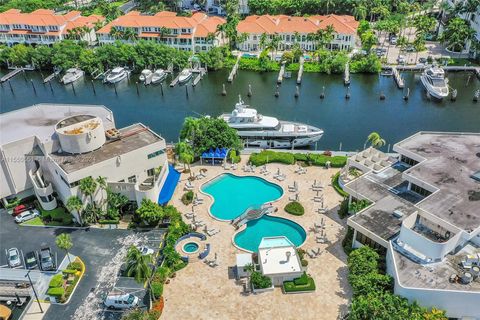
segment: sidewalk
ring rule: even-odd
[[[25,317],[24,315],[23,320],[42,320],[50,306],[50,303],[46,303],[42,302],[41,304],[42,310],[43,308],[43,313],[41,313],[37,302],[34,299],[31,304],[28,310],[25,313]]]

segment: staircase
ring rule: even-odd
[[[264,204],[258,209],[250,207],[249,208],[245,210],[245,212],[236,218],[232,220],[231,224],[237,229],[249,221],[255,220],[260,218],[264,215],[266,214],[273,213],[274,211],[274,207],[270,205],[266,205]]]

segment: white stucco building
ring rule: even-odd
[[[480,42],[480,5],[475,12],[463,12],[459,13],[460,17],[468,21],[470,25],[475,32],[476,40]],[[471,47],[471,42],[467,42],[465,48],[465,53],[469,53],[470,55],[474,57],[480,53],[475,51],[475,49]],[[449,6],[454,7],[459,4],[465,4],[468,0],[448,0]],[[441,31],[446,26],[441,25]]]
[[[155,202],[159,201],[159,195],[171,171],[167,161],[165,152],[166,144],[163,138],[142,124],[138,123],[120,129],[116,128],[112,111],[103,106],[39,104],[0,115],[0,200],[16,196],[22,197],[35,194],[41,206],[46,210],[51,210],[58,205],[57,200],[65,203],[70,196],[78,195],[85,205],[90,200],[83,196],[78,187],[81,179],[88,177],[96,178],[100,176],[104,177],[112,191],[126,195],[130,200],[140,203],[143,198],[148,198]],[[99,188],[94,196],[94,202],[104,198],[106,193]]]
[[[350,201],[368,200],[371,204],[348,219],[348,225],[354,229],[353,247],[368,245],[384,252],[387,258],[387,271],[395,280],[395,293],[417,302],[423,306],[443,309],[451,318],[480,319],[480,222],[480,133],[454,133],[420,132],[394,145],[393,150],[399,154],[394,158],[374,149],[368,149],[350,158],[339,182],[350,196]],[[349,168],[358,168],[364,174],[349,181]]]

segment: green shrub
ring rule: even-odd
[[[307,267],[308,265],[308,260],[304,259],[301,259],[301,263],[302,267]]]
[[[303,153],[295,153],[294,156],[295,160],[298,161],[308,162],[309,160],[309,154]]]
[[[82,271],[82,264],[80,262],[74,261],[75,262],[71,262],[67,267],[67,269],[75,270],[79,271]]]
[[[63,274],[57,274],[52,277],[49,284],[49,288],[54,288],[61,287],[63,284]]]
[[[192,203],[193,201],[194,196],[194,192],[193,191],[189,191],[185,193],[184,193],[181,199],[181,200],[184,205],[188,205]]]
[[[348,197],[349,195],[348,193],[343,190],[340,186],[338,181],[340,174],[340,172],[337,172],[332,178],[332,185],[337,192],[338,193],[342,196],[344,197]],[[347,215],[348,213],[348,203],[347,205]]]
[[[338,210],[338,214],[341,219],[343,219],[348,216],[349,213],[348,208],[348,199],[346,198],[341,202],[340,207]]]
[[[293,280],[295,285],[299,286],[303,285],[307,285],[308,283],[308,277],[306,273],[307,272],[304,272],[301,277],[297,278]]]
[[[308,159],[311,164],[317,166],[325,166],[327,162],[330,162],[330,166],[334,168],[340,168],[345,166],[347,161],[347,157],[345,156],[329,156],[322,154],[308,154]]]
[[[237,152],[236,150],[230,150],[229,156],[231,163],[239,163],[241,161],[241,157],[240,156]]]
[[[68,275],[72,274],[76,274],[78,271],[74,269],[66,269],[62,271],[62,273]]]
[[[252,272],[250,277],[251,283],[256,289],[263,289],[268,288],[272,286],[272,282],[270,278],[261,274],[261,273],[257,271],[253,271],[255,272]]]
[[[294,215],[299,216],[303,215],[305,210],[301,203],[300,203],[296,201],[292,201],[285,206],[284,210],[288,213]]]
[[[151,283],[151,285],[152,293],[155,299],[157,299],[161,297],[163,293],[163,287],[164,287],[163,283],[158,281],[159,282],[155,281]]]
[[[170,269],[164,266],[157,268],[155,272],[155,278],[162,282],[164,282],[171,274],[172,273]]]
[[[285,292],[296,292],[311,291],[315,291],[316,287],[313,278],[309,276],[305,273],[299,278],[295,279],[292,281],[285,281],[283,284],[283,288]]]
[[[68,300],[68,297],[72,294],[73,290],[75,287],[75,281],[73,281],[73,283],[66,288],[65,291],[65,296]]]
[[[7,211],[8,209],[12,209],[20,204],[21,200],[20,198],[16,197],[10,200],[8,200],[8,202],[6,206]]]
[[[119,223],[119,219],[114,219],[110,220],[106,219],[102,219],[97,222],[102,225],[117,224]]]
[[[47,294],[48,295],[58,298],[64,297],[65,291],[63,287],[52,287],[48,289]]]
[[[342,241],[342,245],[344,252],[348,255],[350,254],[353,249],[352,248],[354,231],[353,228],[352,228],[348,226],[347,228],[347,232],[343,240]]]
[[[293,153],[281,152],[267,151],[263,151],[259,153],[251,153],[249,160],[252,165],[259,166],[269,163],[273,163],[294,164],[295,160]]]

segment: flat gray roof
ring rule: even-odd
[[[121,129],[119,129],[122,138],[115,140],[107,141],[102,147],[89,153],[81,154],[55,153],[50,154],[53,160],[67,173],[71,173],[112,158],[116,158],[116,157],[157,142],[163,140],[156,134],[147,127],[141,124],[135,124]]]
[[[0,146],[5,144],[33,136],[37,136],[43,143],[47,140],[51,140],[55,132],[55,126],[58,121],[70,116],[86,114],[96,116],[102,119],[105,129],[113,128],[114,122],[113,114],[109,109],[104,106],[96,105],[49,104],[38,104],[32,106],[0,114]]]
[[[414,153],[426,159],[426,160],[405,171],[404,174],[414,177],[440,189],[417,205],[418,208],[435,215],[464,230],[471,231],[480,225],[480,183],[472,178],[473,174],[480,170],[480,133],[470,133],[466,134],[421,132],[400,142],[396,146]]]
[[[451,254],[447,255],[445,260],[441,262],[424,265],[419,264],[414,262],[405,256],[393,249],[394,258],[397,269],[397,275],[402,285],[407,287],[446,290],[475,291],[480,291],[480,278],[475,279],[469,284],[455,283],[451,283],[449,279],[451,275],[462,275],[464,271],[460,264],[463,257],[467,254],[480,253],[480,249],[468,244],[464,248],[454,255]]]

